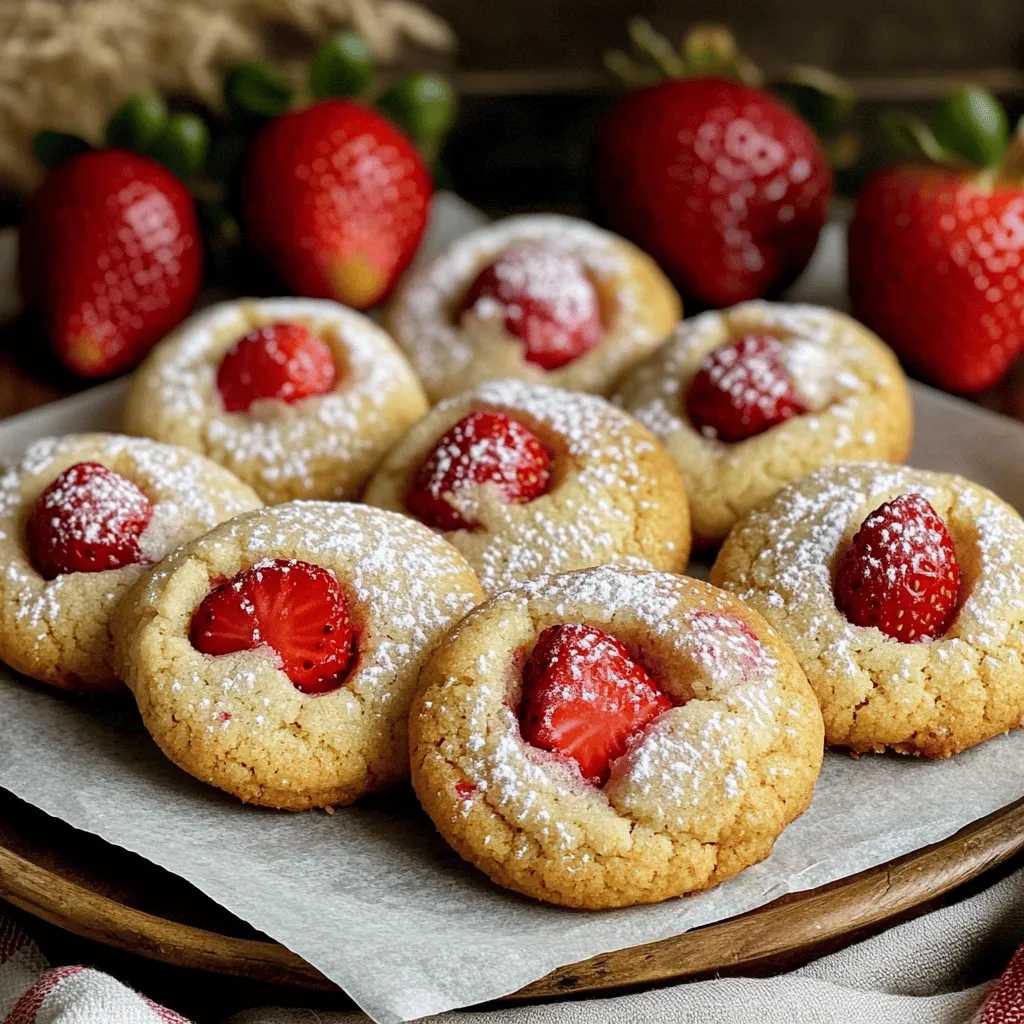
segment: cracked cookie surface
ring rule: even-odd
[[[943,758],[1021,725],[1024,714],[1024,524],[1017,512],[986,489],[957,476],[876,463],[828,467],[790,485],[739,522],[725,542],[711,571],[712,582],[733,592],[768,619],[793,648],[822,706],[828,743],[860,752],[890,750]],[[838,560],[867,516],[885,502],[907,493],[919,493],[929,501],[952,535],[961,573],[959,607],[951,626],[941,638],[904,644],[873,627],[854,626],[836,607],[832,584]]]
[[[407,712],[421,665],[442,634],[483,598],[476,577],[461,556],[439,536],[410,518],[353,504],[299,501],[240,516],[181,549],[147,574],[127,597],[115,622],[115,658],[136,699],[146,727],[167,756],[190,774],[254,804],[295,810],[346,803],[399,781],[408,774]],[[281,558],[307,561],[333,572],[346,597],[358,635],[357,660],[341,688],[318,695],[303,694],[280,668],[278,655],[267,646],[216,657],[199,653],[188,640],[191,617],[216,580],[230,578],[264,560]]]
[[[121,685],[111,663],[110,622],[114,607],[146,568],[141,563],[98,572],[71,572],[46,580],[33,564],[26,546],[26,522],[41,493],[66,469],[81,462],[97,462],[126,478],[142,490],[153,506],[153,517],[140,539],[141,554],[150,562],[160,561],[168,552],[236,515],[262,506],[254,491],[218,465],[182,448],[134,437],[95,433],[41,439],[30,446],[20,461],[0,477],[0,611],[4,620],[0,636],[0,658],[17,671],[59,688],[79,692],[114,690]]]
[[[619,376],[661,343],[681,317],[681,302],[672,285],[650,257],[622,238],[581,220],[559,215],[512,216],[466,234],[424,267],[412,270],[401,283],[385,314],[387,327],[411,361],[433,403],[489,380],[512,378],[605,395]],[[522,243],[541,243],[577,258],[597,290],[603,326],[601,342],[589,352],[558,369],[545,370],[526,359],[522,342],[510,335],[498,321],[472,314],[459,318],[458,305],[479,272],[509,248]]]
[[[682,471],[690,497],[695,543],[712,544],[722,540],[739,517],[791,481],[827,464],[875,459],[898,462],[906,458],[912,436],[912,406],[906,379],[894,355],[872,332],[844,314],[822,307],[756,301],[702,314],[681,323],[672,338],[622,380],[613,399],[659,437]],[[728,442],[704,435],[689,422],[685,409],[686,394],[705,357],[721,346],[750,333],[769,334],[783,342],[783,360],[806,412],[744,441]]]
[[[540,578],[501,593],[476,609],[443,640],[424,668],[409,719],[413,786],[438,829],[457,851],[501,885],[552,903],[592,909],[652,902],[713,886],[767,856],[780,832],[808,806],[822,761],[822,721],[813,695],[791,651],[763,618],[729,594],[696,580],[652,571],[602,567]],[[576,764],[524,742],[517,717],[523,664],[544,628],[569,621],[606,631],[622,643],[676,705],[656,719],[612,767],[609,782],[601,789],[584,781]]]
[[[382,457],[427,408],[426,398],[413,370],[387,332],[362,315],[330,301],[299,298],[249,299],[221,303],[194,315],[158,346],[134,374],[123,417],[125,431],[180,445],[210,457],[252,486],[269,505],[295,499],[353,499]],[[291,404],[270,398],[256,402],[245,412],[230,413],[225,409],[216,384],[218,367],[227,350],[245,333],[278,320],[304,324],[330,348],[338,375],[332,391]]]
[[[548,492],[525,504],[504,504],[486,487],[461,489],[460,503],[480,527],[446,532],[445,536],[472,564],[488,594],[537,575],[632,560],[664,571],[681,572],[687,564],[691,546],[686,491],[678,470],[658,440],[629,416],[597,396],[514,381],[491,382],[438,405],[405,436],[383,462],[368,484],[364,498],[367,503],[396,511],[406,511],[405,498],[412,477],[442,435],[467,414],[481,409],[503,412],[526,425],[552,454],[552,482]]]

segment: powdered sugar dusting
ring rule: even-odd
[[[624,243],[592,224],[560,215],[533,215],[507,218],[466,235],[424,269],[412,272],[400,288],[390,312],[390,322],[397,341],[405,350],[430,393],[444,392],[445,382],[465,372],[482,351],[503,341],[521,351],[522,343],[505,332],[497,303],[482,302],[457,324],[452,316],[478,272],[504,251],[521,243],[535,243],[571,256],[585,268],[587,276],[610,295],[606,305],[614,310],[611,321],[605,323],[605,344],[629,338],[640,344],[651,339],[635,294],[621,283],[628,269],[620,248]],[[557,286],[563,275],[553,282],[538,264],[522,283],[536,293],[562,304],[578,305],[583,277],[575,288],[564,290]]]
[[[868,674],[859,652],[885,643],[902,659],[895,676],[909,680],[940,665],[959,666],[973,676],[979,651],[998,658],[1012,628],[1018,635],[1024,614],[1024,564],[1016,554],[1024,548],[1024,523],[1017,514],[988,491],[961,478],[878,463],[864,463],[823,469],[783,490],[775,500],[750,514],[729,541],[729,545],[745,546],[747,537],[758,537],[752,558],[721,582],[770,618],[803,623],[800,635],[789,636],[801,658],[819,658],[832,678],[858,681]],[[884,636],[876,628],[852,625],[836,607],[832,592],[832,569],[842,546],[876,507],[903,494],[920,494],[932,504],[952,533],[964,576],[960,608],[945,636],[917,644],[904,644]]]
[[[812,306],[756,301],[741,304],[723,312],[711,311],[685,321],[657,354],[640,367],[620,390],[618,399],[636,418],[663,439],[681,431],[693,431],[684,415],[685,395],[704,355],[751,330],[769,334],[781,341],[780,358],[791,378],[797,395],[808,412],[793,425],[816,432],[826,427],[835,433],[834,444],[839,450],[859,440],[851,429],[838,429],[833,421],[853,419],[865,392],[888,383],[876,379],[877,354],[863,344],[863,328],[836,311]],[[712,438],[707,438],[708,446],[724,448]]]
[[[347,479],[344,467],[367,463],[366,473],[383,452],[380,444],[392,441],[420,413],[420,391],[410,368],[385,332],[365,317],[333,302],[299,298],[241,300],[219,304],[196,315],[159,347],[139,372],[130,405],[136,430],[154,422],[159,435],[210,456],[275,500],[312,486],[316,476],[335,466],[340,482],[332,492],[315,497],[349,497],[359,482]],[[216,386],[217,370],[226,351],[246,332],[271,322],[292,320],[305,323],[331,348],[339,368],[333,390],[292,404],[272,399],[257,401],[244,413],[227,413]],[[389,407],[404,400],[406,418],[394,426]]]
[[[489,408],[524,417],[528,426],[537,426],[541,441],[555,450],[552,490],[526,505],[508,505],[496,500],[485,487],[460,489],[459,506],[467,520],[481,522],[483,529],[471,535],[451,535],[454,543],[468,554],[486,591],[491,592],[540,573],[632,559],[648,554],[633,547],[636,520],[648,510],[643,503],[663,500],[663,488],[652,488],[641,460],[648,461],[655,444],[632,420],[599,397],[513,381],[485,383],[469,394],[449,400],[438,407],[439,417],[455,408]],[[681,547],[688,539],[679,537]]]
[[[750,761],[781,742],[793,705],[783,701],[777,680],[780,667],[769,650],[736,615],[733,598],[701,582],[651,571],[631,573],[607,566],[582,572],[542,577],[511,589],[496,600],[539,621],[587,622],[613,631],[616,618],[627,615],[634,635],[656,638],[642,643],[649,656],[671,668],[659,681],[677,705],[659,716],[612,767],[611,778],[603,790],[584,784],[576,766],[555,755],[536,750],[522,739],[514,711],[505,697],[500,652],[484,658],[471,691],[458,698],[470,730],[466,748],[451,752],[472,788],[464,799],[485,801],[508,820],[542,838],[545,852],[572,859],[584,850],[584,829],[574,822],[602,813],[602,829],[611,829],[608,853],[626,840],[634,823],[670,833],[709,834],[723,818],[723,805],[736,804],[746,794]]]
[[[175,680],[187,701],[190,715],[201,725],[208,719],[219,728],[242,729],[257,737],[281,728],[302,709],[304,728],[326,730],[331,726],[331,714],[374,715],[393,721],[405,708],[395,689],[395,676],[402,673],[405,690],[416,680],[407,678],[430,644],[478,600],[465,565],[439,536],[407,517],[364,506],[312,501],[295,501],[236,518],[156,567],[146,589],[145,604],[157,604],[168,580],[186,560],[225,549],[243,550],[248,568],[286,555],[325,568],[336,576],[355,616],[366,623],[359,641],[358,661],[342,688],[320,695],[307,697],[290,685],[267,689],[253,672],[245,678],[219,676],[214,681],[201,672]],[[213,689],[219,694],[217,703],[201,704]],[[225,710],[232,716],[226,720],[219,717]]]

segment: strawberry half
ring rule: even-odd
[[[612,636],[596,628],[578,624],[562,624],[543,630],[522,671],[523,690],[519,718],[523,738],[535,747],[563,755],[576,763],[585,780],[601,786],[608,780],[612,763],[626,752],[633,738],[673,705],[639,664],[632,660],[623,644]]]
[[[576,359],[596,346],[601,339],[602,328],[597,290],[578,259],[557,249],[535,243],[523,243],[509,248],[479,274],[466,294],[462,310],[484,313],[495,306],[503,315],[506,332],[524,341],[526,360],[547,370],[556,369]]]
[[[150,500],[134,483],[98,462],[82,462],[65,469],[41,494],[28,518],[27,533],[29,553],[39,572],[48,579],[70,572],[97,572],[137,563],[142,560],[138,539],[149,524],[153,510]]]
[[[479,410],[461,419],[442,436],[414,475],[405,497],[406,506],[410,513],[434,528],[445,531],[470,528],[477,524],[467,521],[450,500],[460,489],[487,484],[494,488],[503,503],[527,503],[545,493],[549,486],[551,455],[528,427],[502,413]]]
[[[59,359],[74,373],[88,377],[107,376],[130,367],[188,314],[198,297],[202,276],[202,243],[193,201],[182,181],[148,157],[118,150],[102,150],[84,153],[53,169],[28,204],[20,233],[20,280],[25,299],[44,314],[50,340]]]
[[[386,119],[362,103],[333,99],[281,115],[266,124],[250,148],[243,177],[244,220],[249,240],[294,291],[304,296],[333,299],[358,309],[365,309],[383,300],[414,256],[426,227],[432,192],[430,175],[412,143]]]
[[[989,990],[982,1005],[969,1024],[1018,1024],[1024,1020],[1024,946],[1014,954],[1005,970]]]
[[[949,628],[956,614],[960,576],[953,540],[945,524],[928,501],[918,493],[904,494],[878,507],[865,520],[839,563],[834,586],[836,605],[854,625],[873,626],[894,639],[908,643],[942,636]]]
[[[322,694],[341,687],[356,655],[356,633],[345,597],[334,575],[317,565],[297,560],[276,559],[262,562],[213,587],[194,612],[190,628],[190,642],[200,653],[222,655],[269,645],[280,657],[282,669],[297,688],[305,694]]]
[[[245,412],[255,400],[277,399],[290,404],[330,391],[336,380],[335,364],[330,348],[305,325],[292,322],[275,322],[249,332],[237,341],[225,354],[218,369],[217,386],[226,410],[230,412]]]
[[[783,346],[777,337],[761,334],[749,334],[714,350],[703,359],[686,395],[686,412],[693,426],[707,436],[733,442],[752,437],[807,411],[795,392],[793,381],[782,360]]]

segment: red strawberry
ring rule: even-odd
[[[969,1024],[1020,1024],[1024,1019],[1024,946],[1014,954],[1004,972],[996,981],[989,990],[982,1005]]]
[[[834,586],[836,605],[857,626],[874,626],[892,638],[908,643],[942,636],[950,626],[956,613],[960,576],[953,540],[946,526],[929,502],[922,495],[910,492],[883,504],[866,518],[839,563]]]
[[[525,342],[526,360],[549,370],[565,365],[595,347],[601,339],[602,328],[597,290],[578,259],[557,249],[534,243],[524,243],[509,248],[479,274],[467,292],[462,309],[485,313],[489,305],[504,314],[504,326],[509,333]]]
[[[597,198],[610,226],[653,255],[686,296],[712,306],[723,306],[777,292],[794,280],[809,260],[826,217],[833,181],[823,152],[808,124],[766,92],[732,81],[697,78],[670,81],[631,93],[612,110],[599,129],[594,170]]]
[[[973,168],[952,169],[923,165],[903,165],[883,170],[870,177],[861,194],[849,233],[849,278],[854,314],[888,342],[911,369],[940,387],[974,393],[996,384],[1024,346],[1024,182],[997,178]]]
[[[27,523],[27,536],[30,555],[39,572],[48,580],[69,572],[96,572],[138,563],[142,560],[138,539],[149,524],[153,510],[149,499],[134,483],[99,463],[81,462],[66,469],[44,490],[33,508]]]
[[[238,340],[225,354],[218,369],[217,384],[225,409],[230,412],[245,412],[253,402],[263,399],[278,399],[290,404],[328,392],[334,385],[336,378],[335,364],[330,348],[305,325],[292,322],[275,322],[251,331]]]
[[[432,190],[429,173],[411,142],[383,117],[358,103],[334,99],[283,115],[270,122],[258,135],[247,158],[243,184],[244,219],[249,239],[293,290],[301,295],[334,299],[361,310],[382,301],[413,257],[426,227]]]
[[[807,410],[796,394],[792,379],[782,360],[783,345],[776,337],[762,334],[749,334],[714,350],[703,359],[686,395],[687,414],[694,427],[706,435],[728,441],[738,441],[752,437]]]
[[[461,419],[442,436],[413,477],[405,498],[406,507],[415,516],[436,529],[445,530],[467,529],[473,526],[449,501],[462,488],[487,484],[495,488],[503,503],[527,503],[545,493],[549,485],[551,456],[538,439],[526,426],[502,413],[479,410]]]
[[[262,562],[213,588],[194,612],[190,629],[191,644],[198,650],[209,655],[222,655],[267,645],[280,656],[282,668],[297,689],[308,694],[322,694],[340,688],[355,657],[356,635],[345,596],[333,575],[322,567],[298,560],[275,559]]]
[[[674,705],[631,657],[622,643],[600,629],[578,624],[563,624],[544,629],[524,667],[522,699],[519,715],[522,735],[531,745],[566,756],[576,762],[585,780],[601,786],[607,781],[612,763],[626,752],[632,739],[661,714]]]
[[[73,373],[89,377],[108,376],[138,363],[149,349],[188,314],[198,297],[202,275],[202,245],[193,200],[179,179],[150,158],[116,149],[86,152],[53,169],[28,204],[20,235],[21,283],[25,299],[44,313],[49,336],[58,357]]]

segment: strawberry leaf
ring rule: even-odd
[[[235,114],[273,117],[282,113],[292,105],[293,91],[270,65],[256,61],[246,61],[235,66],[229,71],[225,83],[225,100],[230,110]]]
[[[358,96],[366,92],[372,82],[374,74],[373,55],[366,41],[356,32],[344,32],[326,40],[315,53],[310,66],[309,77],[309,90],[314,97],[321,98]]]
[[[73,134],[49,130],[42,130],[37,133],[33,139],[32,150],[34,157],[44,166],[49,169],[55,167],[92,148],[87,141]]]
[[[790,70],[787,79],[773,86],[773,91],[809,122],[819,136],[830,136],[839,131],[850,119],[855,103],[855,95],[851,87],[838,77],[818,68],[799,66]]]
[[[908,159],[925,159],[942,164],[955,164],[961,162],[955,154],[945,149],[935,136],[931,128],[920,119],[900,112],[889,112],[882,115],[879,124],[884,139],[889,149],[898,157]]]
[[[933,133],[941,147],[969,163],[989,167],[996,167],[1002,163],[1009,137],[1009,125],[1003,107],[989,92],[978,88],[968,87],[952,93],[939,107],[933,119]]]

